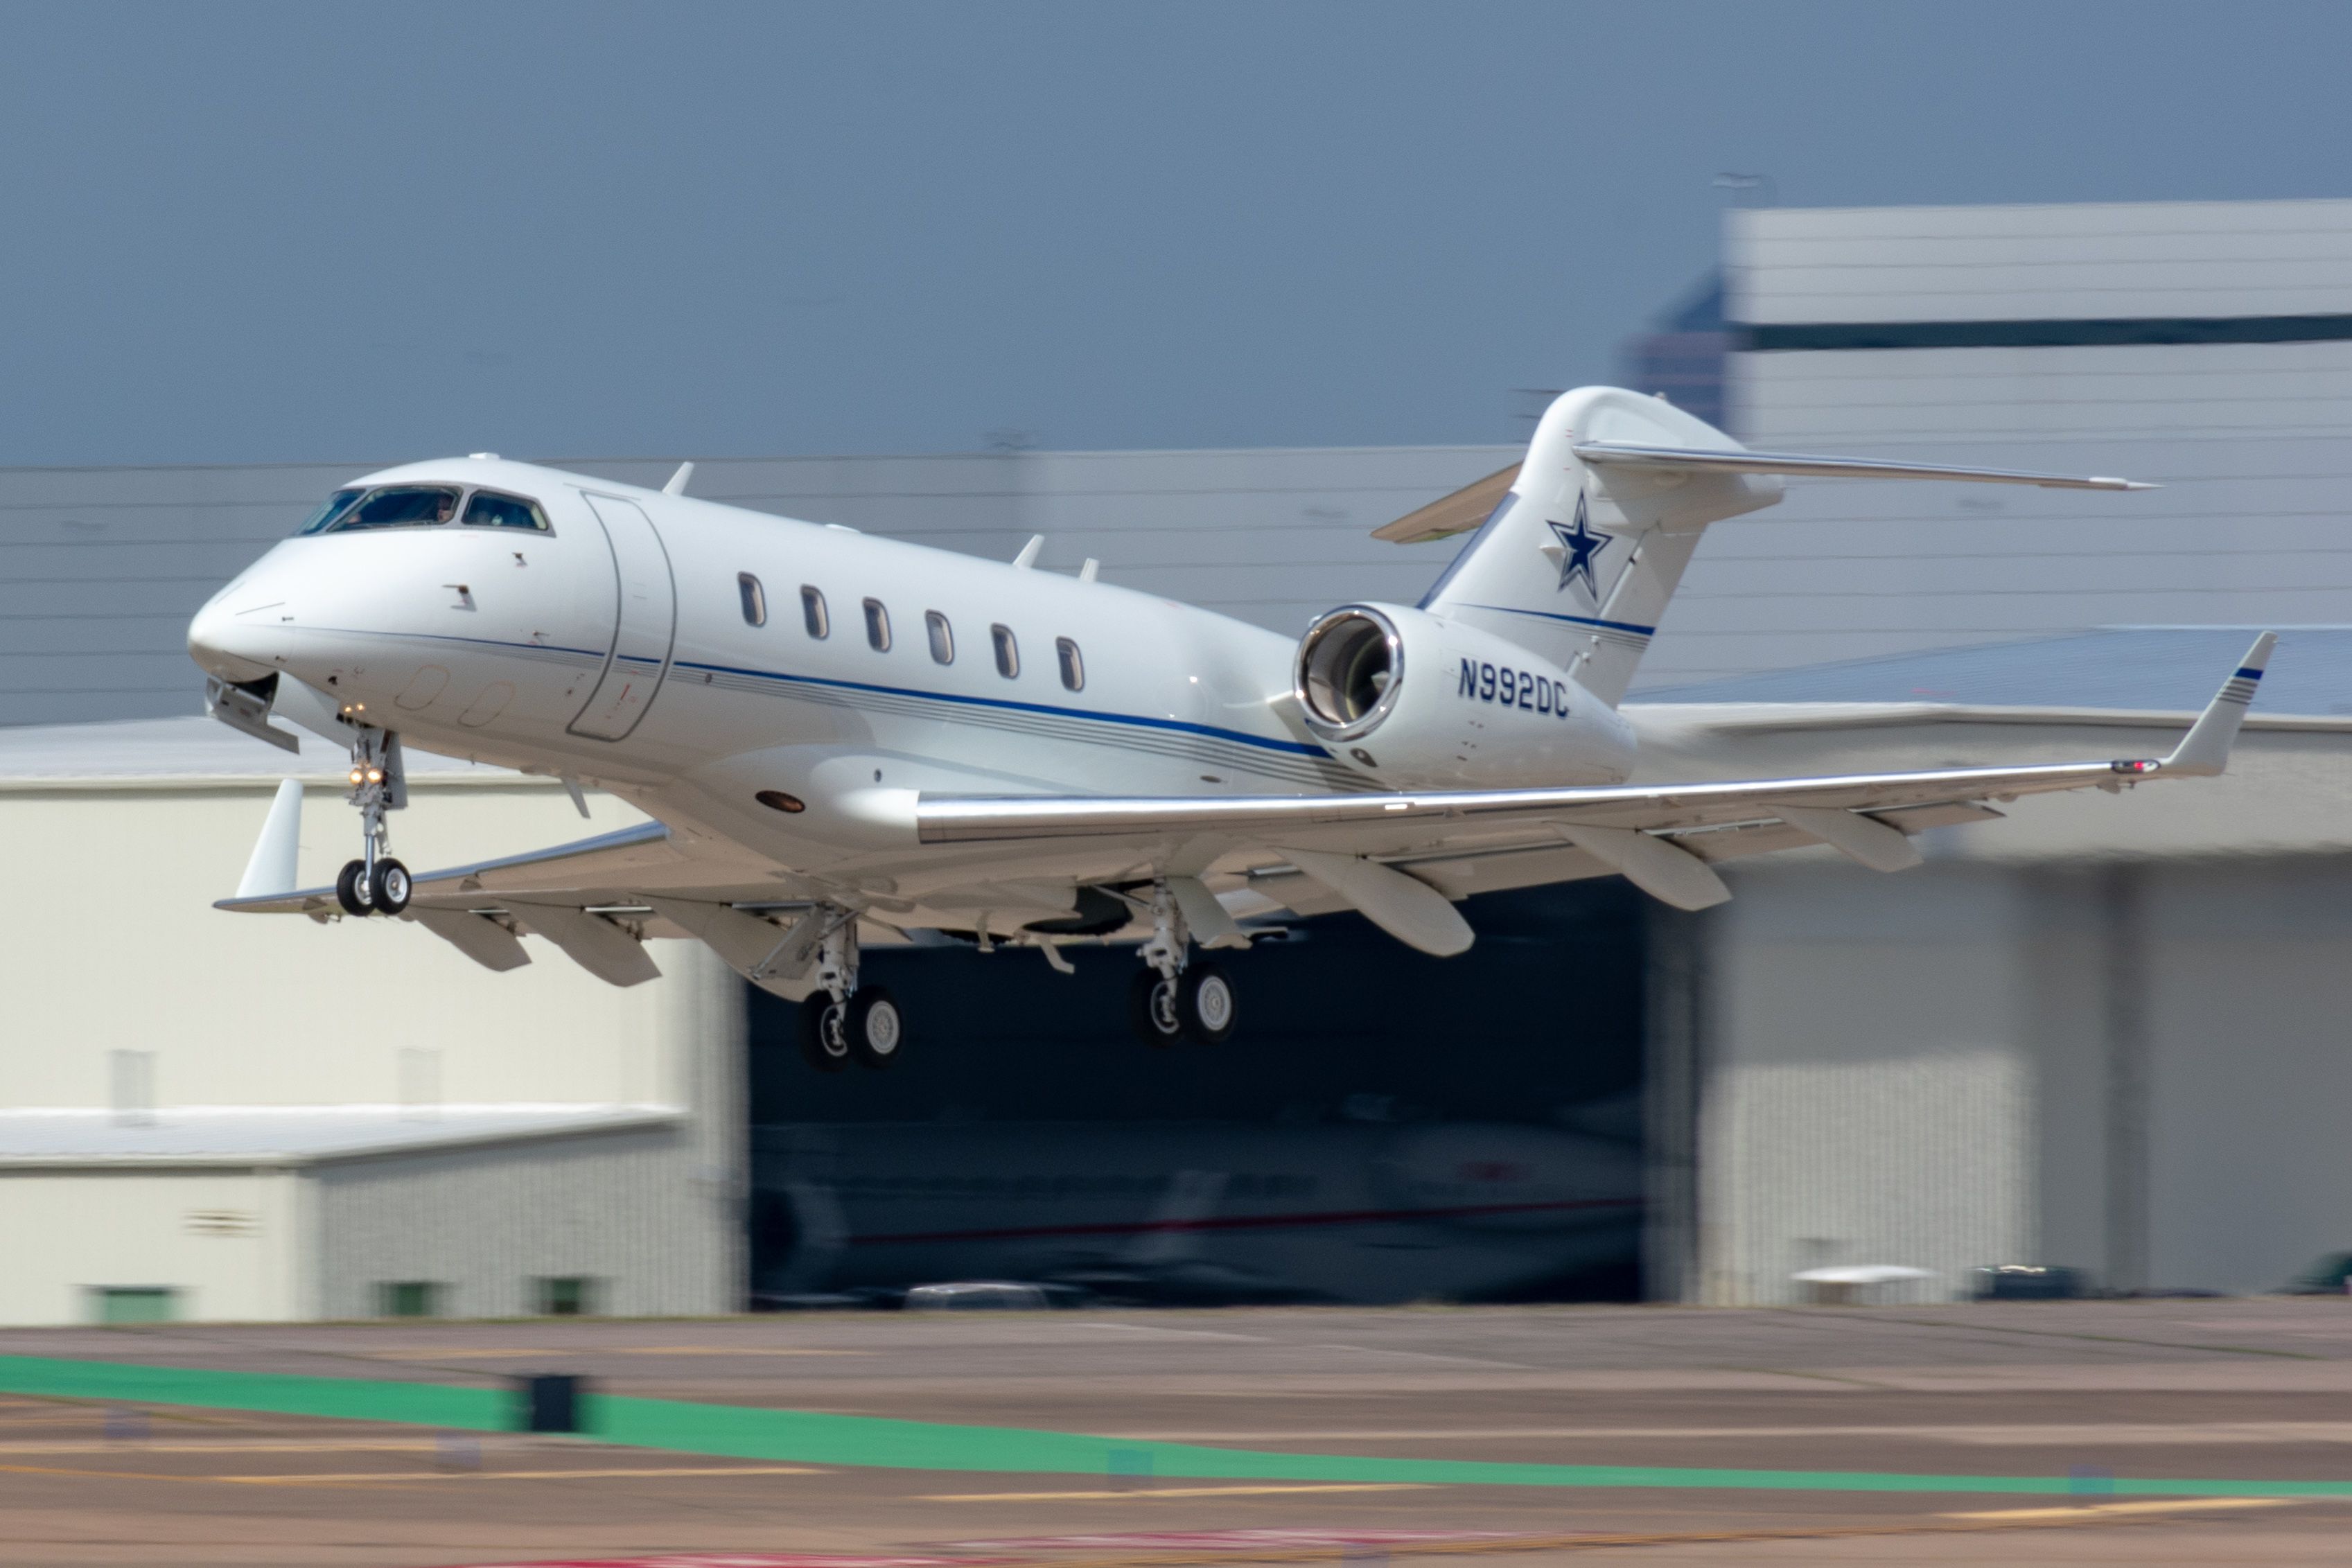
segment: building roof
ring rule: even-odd
[[[287,778],[341,787],[347,762],[344,755],[321,737],[299,731],[300,752],[289,753],[204,716],[65,725],[0,727],[0,789],[83,782],[131,784],[271,782]],[[415,750],[404,751],[404,768],[412,781],[520,783],[525,777],[509,769]]]
[[[170,1107],[129,1113],[100,1108],[0,1109],[0,1167],[32,1166],[302,1166],[332,1160],[459,1145],[630,1131],[677,1124],[686,1112],[666,1105],[466,1104],[423,1107],[362,1105]]]
[[[2112,627],[2073,635],[1814,664],[1642,693],[1643,704],[1818,703],[1937,704],[1990,707],[2194,712],[2204,706],[2262,628],[2231,626]],[[2352,716],[2352,625],[2284,628],[2252,709],[2256,716]]]

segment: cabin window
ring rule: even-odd
[[[940,612],[931,611],[926,612],[925,619],[930,654],[936,663],[944,665],[952,664],[954,656],[953,634],[949,621]]]
[[[746,623],[753,627],[764,626],[768,618],[762,586],[757,577],[746,571],[738,575],[739,594],[742,616]]]
[[[1083,690],[1085,676],[1081,653],[1076,643],[1071,638],[1057,638],[1055,645],[1060,681],[1067,690],[1074,692]]]
[[[385,528],[425,527],[449,523],[457,514],[459,492],[456,486],[398,486],[377,488],[357,503],[311,526],[310,531],[333,532]]]
[[[812,639],[822,640],[829,636],[829,619],[826,603],[823,593],[816,587],[804,585],[801,590],[804,625],[808,634]]]
[[[1017,645],[1013,631],[1002,624],[995,624],[990,629],[996,667],[1000,674],[1008,679],[1018,677],[1020,664]]]
[[[466,527],[496,527],[551,531],[547,519],[537,504],[526,498],[487,491],[476,491],[467,501],[462,521]]]
[[[309,535],[326,531],[354,503],[365,493],[362,488],[349,488],[336,491],[308,518],[298,531],[298,535]]]
[[[868,598],[863,601],[864,616],[868,642],[871,647],[877,652],[887,652],[891,645],[891,631],[887,609],[878,600]]]

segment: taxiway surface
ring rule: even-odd
[[[18,1565],[291,1564],[383,1568],[733,1554],[1080,1565],[1482,1558],[1528,1564],[1641,1552],[1642,1563],[2341,1562],[2352,1524],[2352,1301],[2272,1299],[1757,1311],[1619,1307],[806,1315],[684,1322],[404,1322],[0,1331],[0,1359],[47,1358],[404,1384],[495,1387],[515,1372],[574,1371],[613,1396],[1102,1437],[1096,1471],[992,1469],[990,1437],[966,1438],[951,1469],[896,1469],[866,1451],[769,1458],[152,1402],[0,1393],[0,1562]],[[1469,1484],[1349,1473],[1349,1457],[1621,1468],[1618,1484]],[[1327,1457],[1317,1477],[1169,1475],[1164,1443]],[[2230,1483],[2242,1496],[2170,1493],[2172,1483]],[[1774,1482],[1691,1471],[1799,1473]],[[2296,1483],[2322,1483],[2340,1495],[2292,1495]]]

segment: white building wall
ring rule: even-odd
[[[731,1274],[713,1265],[717,1228],[733,1213],[724,1179],[701,1165],[692,1132],[683,1127],[339,1162],[317,1172],[319,1313],[331,1319],[373,1316],[381,1282],[432,1281],[443,1286],[439,1310],[453,1317],[518,1316],[537,1312],[533,1280],[583,1275],[596,1281],[593,1311],[618,1315],[709,1314],[740,1310],[743,1301]]]
[[[437,1052],[440,1098],[451,1103],[645,1103],[661,1102],[666,1072],[657,1027],[667,980],[619,991],[584,973],[541,938],[527,940],[533,964],[503,975],[485,970],[415,923],[231,915],[209,907],[235,889],[276,787],[265,779],[216,787],[0,788],[0,838],[9,844],[6,899],[0,899],[0,945],[13,974],[41,979],[12,988],[8,1051],[0,1051],[0,1103],[16,1107],[108,1105],[113,1051],[152,1051],[158,1104],[398,1103],[404,1050]],[[411,807],[393,819],[397,851],[419,869],[516,852],[643,820],[635,811],[600,796],[593,823],[581,822],[559,786],[537,780],[505,785],[413,783]],[[301,870],[308,885],[323,885],[357,848],[356,814],[322,783],[305,799]]]
[[[1734,353],[1730,393],[1736,434],[1756,447],[2130,476],[2165,488],[2126,495],[1942,486],[1791,481],[1781,506],[1711,528],[1644,664],[1645,687],[1757,670],[2118,624],[2340,622],[2352,578],[2352,538],[2337,523],[2352,467],[2352,341],[2024,348],[1856,349]],[[1750,325],[2352,315],[2352,202],[1738,211],[1727,226],[1729,315]]]
[[[61,1324],[95,1321],[91,1291],[106,1287],[172,1289],[179,1317],[221,1321],[279,1321],[307,1316],[305,1202],[299,1176],[286,1171],[224,1168],[199,1170],[0,1170],[0,1323]]]
[[[2158,874],[2147,916],[2150,952],[2149,1250],[2151,1283],[2232,1291],[2273,1290],[2324,1253],[2352,1251],[2352,913],[2344,894],[2352,862],[2333,857],[2292,862],[2221,861],[2166,866]]]
[[[2021,1039],[2025,981],[2015,878],[1985,867],[1941,866],[1890,879],[1822,862],[1738,873],[1735,900],[1714,921],[1714,1028],[1702,1121],[1702,1293],[1716,1302],[1801,1300],[1792,1273],[1833,1264],[1897,1264],[1937,1270],[1926,1291],[1939,1300],[1962,1286],[1968,1268],[2021,1258],[2031,1244],[2031,1062]]]

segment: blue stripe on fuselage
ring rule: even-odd
[[[1289,755],[1325,758],[1330,755],[1325,748],[1292,741],[1273,739],[1230,729],[1174,719],[1091,711],[1045,704],[974,696],[721,664],[679,660],[672,667],[733,674],[781,683],[926,699],[960,706],[1015,711],[1141,728],[1197,735]],[[607,652],[436,633],[366,632],[350,628],[309,628],[331,632],[443,642],[526,651],[568,653],[599,660],[607,657]],[[623,654],[621,660],[657,666],[661,661]]]

